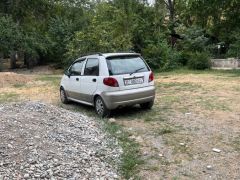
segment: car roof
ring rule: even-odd
[[[101,55],[105,57],[105,58],[109,57],[120,56],[125,56],[138,55],[138,56],[141,54],[135,53],[104,53]]]
[[[138,53],[125,52],[127,53],[123,52],[120,52],[122,53],[98,53],[87,55],[80,57],[73,62],[75,62],[79,61],[79,60],[87,58],[92,58],[90,57],[95,58],[101,56],[105,57],[106,58],[110,57],[125,56],[140,56],[140,54]]]

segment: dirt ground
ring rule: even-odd
[[[32,70],[22,69],[12,72],[0,72],[0,102],[12,101],[31,100],[38,101],[43,101],[48,103],[55,104],[55,105],[59,103],[58,92],[61,75],[62,71],[52,69],[48,66],[41,66],[33,69]]]
[[[141,157],[144,161],[143,164],[139,165],[137,175],[142,179],[240,179],[240,77],[240,72],[235,73],[210,71],[206,72],[162,73],[156,74],[155,79],[157,91],[155,105],[151,111],[143,111],[138,106],[131,108],[117,110],[113,112],[113,118],[131,134],[130,138],[136,140],[140,145]],[[4,103],[7,101],[20,101],[24,99],[35,100],[39,100],[53,104],[60,104],[58,97],[58,86],[61,75],[56,75],[46,74],[39,72],[33,75],[26,73],[17,76],[24,81],[17,83],[15,81],[0,86],[0,103]],[[92,108],[88,108],[84,106],[79,106],[78,110],[85,111],[88,115],[94,113]],[[0,73],[0,78],[5,79],[6,74]],[[220,152],[213,151],[214,148],[219,149]]]
[[[139,174],[141,178],[146,179],[240,179],[240,83],[240,77],[226,74],[213,74],[194,74],[156,75],[157,96],[155,106],[151,112],[140,113],[139,117],[130,119],[119,118],[119,122],[123,124],[133,134],[133,138],[141,144],[141,150],[143,158],[145,161],[144,165],[139,167]],[[222,151],[220,153],[214,152],[213,147]]]

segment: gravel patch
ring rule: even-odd
[[[38,102],[24,102],[19,103],[0,105],[0,180],[4,179],[118,179],[119,175],[117,171],[117,166],[120,160],[121,150],[116,139],[111,138],[101,129],[101,125],[94,119],[86,116],[80,113],[74,112],[50,105]]]

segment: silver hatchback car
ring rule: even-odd
[[[102,117],[110,116],[110,111],[120,107],[138,104],[145,109],[149,109],[153,106],[155,97],[154,75],[150,68],[141,56],[140,54],[134,53],[103,53],[105,54],[97,53],[99,54],[88,55],[75,60],[65,72],[62,78],[60,86],[60,98],[63,103],[68,103],[69,101],[73,101],[84,104],[94,106],[97,114]]]

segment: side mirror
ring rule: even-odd
[[[72,73],[68,70],[66,70],[64,74],[67,75],[70,79],[71,74]]]

